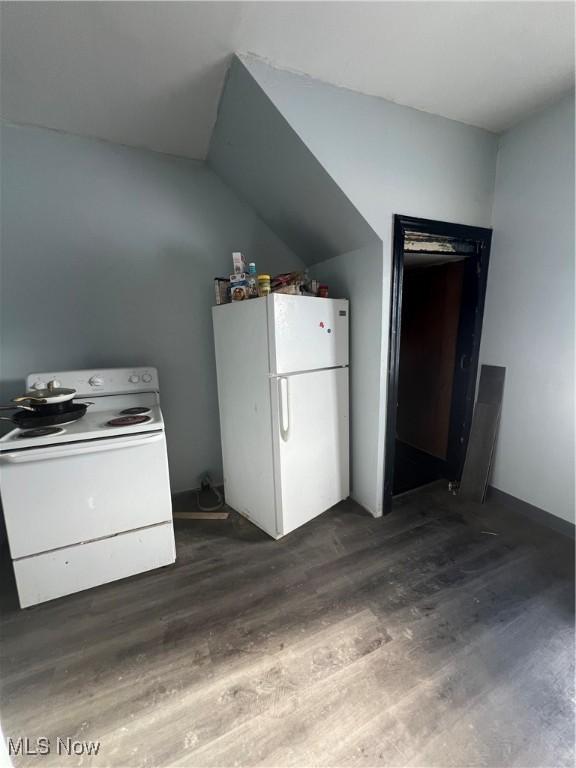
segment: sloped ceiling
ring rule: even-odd
[[[44,2],[3,2],[0,9],[2,25],[2,117],[10,121],[33,124],[199,159],[206,155],[223,81],[234,51],[254,53],[281,67],[290,68],[322,80],[498,132],[560,95],[573,84],[574,4],[569,2]]]
[[[208,157],[211,166],[241,198],[248,201],[261,217],[304,262],[310,265],[339,254],[358,249],[379,238],[280,113],[239,59],[234,58],[223,94]]]

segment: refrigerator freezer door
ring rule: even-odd
[[[284,535],[315,517],[349,495],[348,368],[337,368],[284,377],[270,378],[273,419],[276,492],[279,533]]]
[[[270,345],[270,372],[274,374],[282,374],[348,365],[348,336],[349,304],[348,300],[271,294],[268,298],[268,314]]]

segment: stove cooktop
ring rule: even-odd
[[[0,452],[89,440],[108,438],[150,431],[162,431],[164,427],[159,402],[158,392],[147,392],[134,394],[114,395],[86,398],[75,398],[76,402],[91,402],[86,414],[76,421],[59,427],[52,427],[25,429],[15,428],[0,437]]]

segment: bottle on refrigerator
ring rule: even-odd
[[[251,262],[248,266],[248,283],[249,297],[254,298],[258,297],[258,280],[255,263]]]

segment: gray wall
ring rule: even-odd
[[[388,353],[389,314],[393,214],[397,213],[479,226],[490,226],[496,161],[497,137],[489,132],[383,100],[326,84],[307,77],[276,69],[253,57],[243,56],[241,61],[301,140],[379,237],[383,245],[380,308],[371,320],[374,324],[378,313],[380,323],[362,343],[369,345],[373,358],[386,369]],[[357,317],[363,306],[372,303],[371,271],[352,275],[340,262],[343,291],[354,291],[354,302],[350,309]],[[386,378],[383,374],[378,381],[372,380],[368,394],[368,406],[379,428],[378,451],[384,440],[386,392]],[[384,461],[375,463],[371,488],[382,488]]]
[[[219,106],[218,117],[211,140],[208,163],[236,192],[257,209],[260,215],[283,240],[309,264],[358,248],[375,239],[375,233],[267,96],[241,61],[235,57],[230,68]]]
[[[502,136],[498,158],[494,212],[494,231],[480,362],[507,366],[503,408],[492,482],[497,488],[567,520],[574,521],[574,253],[574,99],[572,95],[530,119]]]
[[[311,274],[329,285],[330,295],[334,297],[345,297],[350,299],[350,334],[351,496],[374,515],[379,516],[382,512],[383,488],[382,470],[384,457],[384,410],[381,406],[381,390],[380,383],[386,371],[386,361],[381,356],[383,268],[382,243],[378,241],[353,252],[344,253],[311,267]]]
[[[505,365],[508,369],[504,406],[492,483],[498,488],[566,519],[574,519],[574,132],[573,99],[568,98],[507,133],[500,141],[497,189],[494,197],[498,137],[482,130],[272,68],[254,57],[242,57],[244,64],[296,132],[383,241],[382,359],[387,360],[392,214],[397,213],[480,226],[494,226],[495,230],[488,285],[481,362]],[[386,381],[382,379],[380,404],[384,408]]]
[[[159,367],[163,410],[166,422],[172,485],[175,491],[197,486],[198,473],[208,468],[221,479],[221,460],[210,306],[214,303],[212,277],[230,272],[232,250],[243,250],[261,269],[275,272],[302,267],[301,261],[205,165],[188,160],[35,128],[4,125],[2,133],[2,278],[1,313],[2,330],[1,381],[2,402],[22,390],[26,373],[37,370],[146,365]]]
[[[494,184],[497,136],[486,131],[377,98],[329,85],[310,78],[273,68],[255,57],[241,57],[243,63],[297,134],[383,241],[388,254],[393,213],[397,213],[480,226],[490,226]]]
[[[376,516],[382,512],[381,472],[383,461],[380,381],[382,345],[382,242],[282,115],[240,60],[236,59],[232,65],[222,97],[208,158],[211,165],[282,237],[312,267],[311,274],[330,284],[330,296],[349,298],[351,303],[351,496]]]

